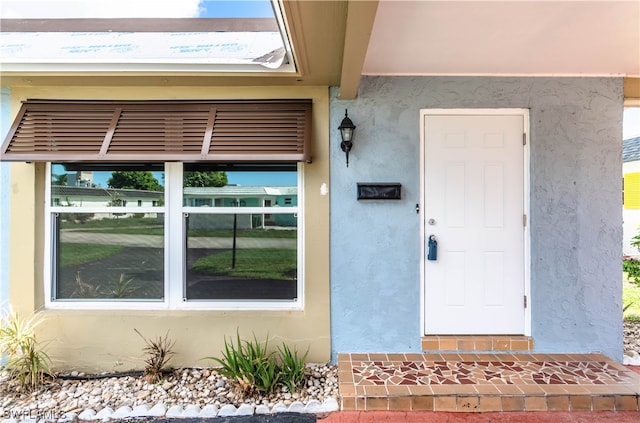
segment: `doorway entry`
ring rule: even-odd
[[[523,335],[528,333],[528,125],[528,111],[523,109],[443,110],[423,110],[421,114],[423,241],[423,297],[424,334],[429,335],[445,335],[500,334]]]

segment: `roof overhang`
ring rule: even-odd
[[[640,2],[636,0],[584,1],[417,1],[365,0],[309,1],[277,0],[296,66],[296,72],[251,72],[241,73],[209,72],[204,68],[193,70],[166,69],[161,73],[146,71],[119,72],[115,71],[76,72],[60,70],[17,72],[0,69],[3,85],[14,86],[261,86],[339,86],[342,100],[356,97],[361,75],[419,75],[587,77],[612,77],[625,78],[624,95],[631,102],[640,100]]]
[[[95,68],[75,69],[56,67],[17,70],[3,64],[0,70],[3,85],[12,86],[96,86],[268,86],[337,86],[344,83],[347,91],[354,93],[357,89],[368,42],[368,35],[373,25],[377,1],[284,1],[279,2],[283,25],[288,35],[296,68],[294,72],[283,72],[276,69],[265,71],[226,72],[222,69],[209,69],[205,66],[190,68],[177,66],[165,67],[158,66],[156,70],[119,70],[115,67],[99,70]],[[75,30],[82,30],[93,27],[109,30],[124,30],[140,20],[121,20],[87,19],[68,23],[68,27]],[[138,31],[153,31],[160,24],[165,28],[181,28],[187,24],[183,20],[147,19],[141,21]],[[203,28],[212,24],[237,30],[237,22],[228,19],[213,21],[206,19],[202,21],[195,20],[196,27],[191,29]],[[19,29],[25,32],[27,23],[3,21],[0,30]],[[52,24],[42,20],[28,23],[30,30],[47,29]],[[347,34],[347,20],[350,29]],[[255,25],[262,25],[258,20]]]

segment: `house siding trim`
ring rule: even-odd
[[[9,187],[10,169],[8,163],[0,162],[0,312],[7,306],[9,291],[9,210]],[[0,90],[0,138],[5,137],[10,125],[10,89],[3,87]]]

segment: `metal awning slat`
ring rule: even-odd
[[[269,162],[310,161],[311,100],[297,100],[147,101],[81,101],[29,100],[24,102],[0,150],[0,159],[10,161],[135,161],[152,162],[170,160],[231,162],[268,161]]]

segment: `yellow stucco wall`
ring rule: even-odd
[[[65,87],[11,87],[12,112],[14,117],[24,99],[74,99],[135,100],[299,98],[311,98],[313,102],[313,163],[304,165],[304,209],[305,215],[304,262],[304,310],[263,311],[105,310],[74,310],[44,309],[43,287],[45,283],[43,273],[43,240],[45,168],[43,164],[14,163],[11,167],[10,221],[10,276],[9,297],[13,309],[25,316],[34,312],[42,319],[38,329],[39,339],[50,341],[47,348],[57,370],[74,369],[90,371],[121,371],[142,367],[141,359],[144,342],[133,330],[137,329],[150,339],[168,333],[175,342],[176,357],[170,362],[174,366],[213,366],[213,362],[201,359],[206,356],[218,356],[223,345],[224,336],[235,335],[237,328],[246,339],[255,333],[258,339],[265,339],[268,334],[274,349],[282,340],[304,352],[309,347],[308,361],[323,362],[330,359],[329,268],[329,196],[321,192],[322,183],[329,185],[329,101],[327,87]]]
[[[630,191],[638,190],[639,186],[629,182],[628,175],[633,174],[640,174],[640,161],[631,161],[623,163],[624,195],[623,218],[623,254],[632,256],[636,256],[640,253],[636,247],[631,244],[634,236],[638,235],[640,228],[640,208],[631,207],[629,201]],[[639,197],[636,193],[635,198]]]

